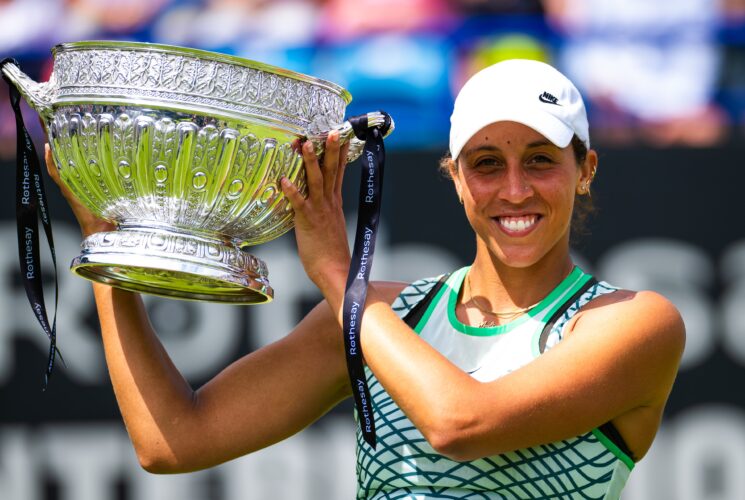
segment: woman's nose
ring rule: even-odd
[[[533,190],[527,177],[524,171],[520,166],[508,165],[504,178],[504,182],[499,193],[500,197],[506,201],[514,204],[518,204],[526,200],[533,194]]]

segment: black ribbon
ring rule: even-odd
[[[343,328],[347,366],[362,434],[365,441],[374,449],[376,445],[375,425],[373,416],[372,401],[364,371],[362,350],[359,336],[373,258],[380,214],[385,153],[383,138],[390,127],[391,121],[389,114],[381,112],[386,118],[381,126],[368,127],[367,114],[349,119],[355,134],[359,140],[366,140],[361,159],[363,167],[361,176],[357,227],[350,267],[345,290],[343,310]]]
[[[48,213],[48,208],[39,159],[30,135],[24,124],[20,106],[21,95],[12,81],[3,72],[2,74],[9,87],[10,101],[15,114],[17,134],[16,209],[19,261],[22,280],[30,305],[44,332],[50,340],[49,354],[44,381],[44,391],[52,372],[56,356],[59,352],[56,346],[56,315],[58,300],[57,267],[51,224]],[[44,299],[38,230],[40,218],[48,243],[54,269],[55,305],[55,315],[50,326]],[[3,66],[10,63],[19,66],[16,60],[8,58],[0,61],[0,73]],[[60,353],[60,359],[64,362]]]

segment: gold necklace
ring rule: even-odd
[[[493,316],[499,319],[512,319],[529,311],[537,306],[542,301],[539,301],[532,305],[527,307],[514,310],[501,312],[495,311],[485,308],[483,308],[477,299],[472,293],[470,278],[470,271],[466,277],[466,284],[469,300],[464,303],[472,302],[479,311],[484,315],[488,315]],[[486,319],[482,319],[479,328],[499,326],[494,321],[490,321]]]

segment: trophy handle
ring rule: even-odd
[[[16,87],[21,95],[27,102],[42,118],[47,123],[52,115],[52,103],[56,90],[56,86],[53,74],[48,82],[40,83],[36,82],[23,72],[13,60],[5,60],[1,67],[2,72],[6,79]]]
[[[349,141],[350,145],[347,156],[347,162],[351,162],[357,159],[361,155],[366,141],[357,138],[354,132],[350,121],[345,121],[320,134],[310,135],[308,137],[314,145],[316,154],[320,156],[323,152],[326,139],[329,133],[334,130],[338,131],[342,143]],[[381,126],[385,123],[385,115],[378,111],[367,113],[367,120],[369,128]],[[383,137],[387,137],[395,129],[395,124],[392,118],[390,118],[390,125]]]

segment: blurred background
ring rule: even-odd
[[[681,371],[655,445],[634,471],[623,498],[641,500],[745,500],[745,270],[745,210],[741,203],[745,174],[745,0],[0,0],[0,57],[14,56],[29,75],[44,82],[51,71],[50,47],[61,42],[96,39],[139,40],[195,47],[246,57],[334,81],[353,93],[348,115],[384,108],[396,119],[396,132],[385,142],[389,152],[382,230],[375,259],[374,278],[409,280],[439,274],[469,263],[474,241],[449,183],[437,173],[437,160],[446,151],[452,99],[469,75],[488,64],[515,57],[545,60],[563,71],[580,87],[588,106],[593,144],[601,158],[593,195],[598,209],[586,234],[575,242],[575,257],[586,269],[618,286],[658,290],[673,300],[687,321],[688,341]],[[10,106],[4,96],[0,101],[0,165],[6,177],[0,184],[0,500],[129,500],[346,499],[354,497],[354,426],[350,404],[342,405],[304,432],[272,448],[201,473],[155,477],[139,469],[116,408],[98,339],[98,326],[88,284],[66,272],[67,263],[79,252],[80,236],[67,207],[53,187],[49,194],[60,270],[59,343],[68,365],[57,368],[48,391],[41,391],[47,344],[26,302],[17,269],[13,192],[16,130]],[[290,233],[254,251],[267,262],[277,298],[270,306],[240,307],[146,298],[152,320],[178,366],[196,387],[231,361],[285,334],[320,297],[302,272]],[[32,111],[24,110],[39,149],[45,140]],[[345,192],[352,222],[357,183],[352,178]],[[8,95],[3,81],[0,96]]]

